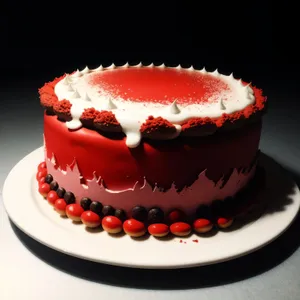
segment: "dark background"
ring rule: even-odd
[[[87,65],[91,68],[100,64],[108,65],[113,62],[117,65],[128,61],[133,64],[142,61],[146,63],[164,63],[169,66],[180,64],[184,66],[193,65],[200,68],[204,66],[209,70],[219,69],[223,73],[230,73],[263,87],[267,85],[287,70],[291,70],[291,53],[282,53],[280,49],[273,46],[272,2],[263,0],[246,2],[230,1],[142,1],[135,3],[131,1],[86,1],[66,3],[62,1],[58,3],[41,1],[37,3],[29,1],[15,1],[3,4],[0,11],[1,31],[1,76],[6,84],[19,80],[37,79],[38,84],[64,73],[83,68]],[[288,23],[282,22],[281,27]],[[273,65],[277,64],[275,71]]]

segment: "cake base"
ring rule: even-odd
[[[63,218],[49,207],[48,201],[42,201],[42,197],[37,191],[38,187],[35,179],[36,167],[39,162],[43,160],[43,148],[39,148],[24,158],[12,169],[5,182],[3,192],[4,205],[11,220],[24,232],[39,242],[56,250],[77,257],[97,262],[129,267],[148,268],[177,268],[190,267],[211,264],[235,258],[253,251],[267,244],[277,237],[287,229],[294,219],[299,209],[300,203],[300,193],[298,187],[274,161],[262,154],[259,163],[266,170],[266,189],[258,195],[256,200],[250,211],[245,211],[237,217],[233,226],[229,229],[209,232],[210,238],[205,238],[201,235],[194,233],[186,237],[177,237],[171,236],[159,241],[154,237],[147,235],[140,239],[134,239],[127,235],[110,235],[105,232],[99,234],[95,231],[86,230],[84,226],[74,224],[71,220]]]

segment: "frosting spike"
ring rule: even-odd
[[[205,74],[206,72],[207,74],[207,71],[205,67],[204,67],[199,71]]]
[[[166,67],[164,63],[163,63],[157,67],[161,68],[165,68]]]
[[[117,108],[117,107],[111,99],[110,97],[108,100],[105,108],[108,109],[112,109],[110,110],[115,109]]]
[[[173,100],[175,101],[171,104],[170,109],[169,109],[172,114],[179,114],[180,112],[180,110],[177,104],[177,100]]]
[[[195,70],[192,64],[188,69],[190,71],[194,71]]]
[[[151,68],[155,66],[154,65],[152,62],[150,65],[147,66]]]
[[[90,72],[90,70],[87,66],[81,71],[80,71],[82,74],[86,74]]]
[[[102,65],[99,65],[99,67],[92,70],[92,71],[96,72],[94,71],[102,71],[104,69]]]
[[[134,66],[137,67],[142,67],[142,65],[143,67],[142,62],[141,62],[136,65]]]
[[[84,100],[87,101],[91,101],[91,99],[88,94],[87,92],[85,95],[85,96]]]
[[[109,69],[115,69],[116,67],[116,66],[113,62],[111,65],[106,68]]]
[[[234,79],[233,73],[232,73],[229,75],[228,76],[230,79]]]
[[[129,63],[127,62],[121,67],[126,68],[130,67]]]
[[[71,99],[80,98],[81,97],[77,90],[75,90],[75,91],[70,97]]]
[[[224,102],[222,98],[220,100],[220,109],[222,110],[226,110],[226,105],[225,107]]]
[[[74,78],[79,77],[81,76],[81,75],[80,71],[78,69],[75,71],[76,72],[72,74],[71,77],[76,77]]]
[[[74,89],[71,84],[68,83],[68,85],[67,90],[71,92],[75,91],[74,90]]]
[[[218,69],[217,69],[211,73],[216,76],[220,75],[218,71]]]
[[[182,69],[181,65],[179,63],[178,66],[174,67],[177,69]]]

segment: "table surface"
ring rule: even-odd
[[[73,258],[45,247],[24,234],[10,222],[2,203],[2,187],[8,173],[15,164],[26,155],[42,145],[42,111],[38,104],[37,89],[41,83],[40,81],[18,83],[18,90],[12,84],[0,89],[0,232],[1,253],[0,258],[0,299],[5,300],[25,298],[32,300],[41,299],[45,300],[65,298],[75,300],[94,300],[96,295],[108,299],[183,299],[231,299],[253,299],[292,300],[299,299],[300,287],[300,237],[299,233],[300,217],[298,217],[286,232],[270,244],[251,254],[225,263],[197,268],[178,270],[141,270],[116,267],[98,264]],[[271,87],[267,87],[267,93],[271,102],[268,114],[265,118],[260,149],[290,171],[299,187],[300,181],[300,158],[299,154],[300,144],[296,129],[299,124],[298,110],[292,95],[287,96]]]

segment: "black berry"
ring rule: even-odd
[[[104,216],[114,215],[114,211],[115,212],[113,207],[109,205],[105,205],[102,210],[103,217]]]
[[[64,196],[64,200],[65,200],[67,204],[71,204],[75,203],[75,197],[73,193],[71,192],[65,192]]]
[[[131,213],[132,217],[133,218],[139,221],[144,222],[147,218],[147,211],[144,207],[140,206],[137,206],[133,208]]]
[[[120,209],[116,209],[114,215],[122,221],[122,222],[126,220],[126,214],[124,210]]]
[[[80,204],[81,206],[85,211],[90,209],[90,206],[92,202],[90,198],[85,197],[81,199]]]
[[[150,224],[159,223],[163,223],[164,221],[164,212],[158,207],[153,207],[155,208],[151,208],[148,213],[148,223]]]
[[[209,206],[203,204],[199,206],[196,211],[196,217],[199,218],[211,219],[211,210]]]
[[[64,198],[64,195],[66,191],[65,190],[63,187],[59,187],[56,191],[56,192],[59,197],[60,198]]]
[[[58,183],[56,181],[52,181],[50,184],[50,190],[52,190],[57,191],[57,190],[59,187]]]
[[[101,214],[103,206],[100,202],[94,201],[90,204],[90,210],[99,215]]]
[[[53,181],[53,176],[51,174],[47,174],[45,178],[45,182],[49,184]]]

